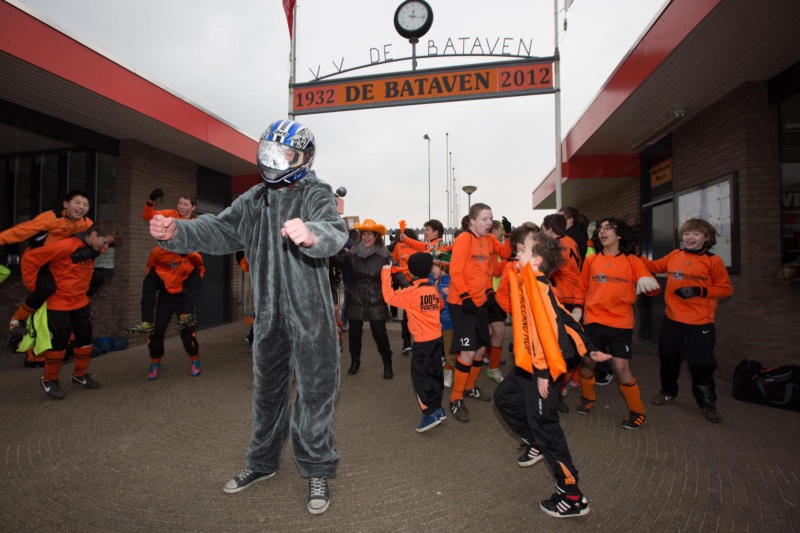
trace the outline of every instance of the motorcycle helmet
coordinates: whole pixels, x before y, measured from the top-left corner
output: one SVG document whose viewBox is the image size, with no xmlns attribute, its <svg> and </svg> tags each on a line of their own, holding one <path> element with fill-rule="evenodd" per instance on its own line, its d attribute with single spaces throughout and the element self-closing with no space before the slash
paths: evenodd
<svg viewBox="0 0 800 533">
<path fill-rule="evenodd" d="M 312 166 L 315 156 L 315 143 L 313 133 L 305 126 L 297 122 L 289 120 L 279 120 L 272 123 L 261 136 L 258 148 L 257 163 L 262 178 L 268 183 L 274 185 L 287 185 L 296 182 L 305 176 Z"/>
</svg>

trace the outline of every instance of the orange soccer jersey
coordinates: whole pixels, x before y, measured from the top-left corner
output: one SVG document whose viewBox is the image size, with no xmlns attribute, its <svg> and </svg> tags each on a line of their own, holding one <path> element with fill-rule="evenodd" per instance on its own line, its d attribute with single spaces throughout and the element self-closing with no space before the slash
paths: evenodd
<svg viewBox="0 0 800 533">
<path fill-rule="evenodd" d="M 486 302 L 486 289 L 493 289 L 492 278 L 497 263 L 495 253 L 504 259 L 510 258 L 511 248 L 507 243 L 500 243 L 493 235 L 489 234 L 483 237 L 477 237 L 470 231 L 465 231 L 453 242 L 450 266 L 451 282 L 447 302 L 460 305 L 462 301 L 460 295 L 467 292 L 477 307 Z"/>
<path fill-rule="evenodd" d="M 674 321 L 686 324 L 699 325 L 713 323 L 719 298 L 727 297 L 733 294 L 732 285 L 723 261 L 717 256 L 708 252 L 694 253 L 683 250 L 675 250 L 662 259 L 651 261 L 643 258 L 644 265 L 653 273 L 668 273 L 665 296 L 666 309 L 665 313 L 667 317 Z M 683 299 L 674 293 L 677 289 L 689 286 L 695 286 L 703 289 L 702 297 Z"/>
<path fill-rule="evenodd" d="M 23 282 L 28 291 L 35 291 L 38 272 L 44 264 L 49 264 L 50 270 L 56 283 L 56 290 L 47 300 L 47 309 L 57 311 L 69 311 L 79 309 L 87 305 L 89 300 L 86 294 L 89 288 L 94 268 L 94 257 L 98 254 L 79 237 L 73 236 L 48 245 L 29 250 L 22 258 L 21 267 Z"/>
<path fill-rule="evenodd" d="M 390 269 L 381 269 L 382 292 L 384 300 L 390 305 L 403 309 L 408 312 L 408 328 L 416 343 L 434 340 L 440 338 L 442 334 L 440 319 L 440 311 L 444 308 L 444 303 L 441 299 L 436 288 L 425 279 L 413 280 L 412 286 L 396 291 L 392 290 Z"/>
<path fill-rule="evenodd" d="M 581 261 L 578 247 L 574 240 L 570 237 L 566 235 L 558 238 L 562 248 L 562 255 L 565 260 L 564 264 L 555 271 L 550 278 L 552 288 L 555 295 L 559 302 L 566 305 L 575 305 L 577 303 L 576 293 L 580 281 L 581 269 Z"/>
<path fill-rule="evenodd" d="M 415 253 L 415 246 L 408 244 L 411 242 L 418 243 L 418 241 L 409 238 L 405 240 L 397 242 L 392 253 L 392 258 L 409 281 L 411 280 L 411 274 L 407 271 L 408 265 L 407 265 L 409 257 Z"/>
<path fill-rule="evenodd" d="M 42 213 L 33 219 L 19 224 L 0 233 L 0 245 L 12 244 L 32 239 L 31 246 L 33 248 L 43 245 L 48 245 L 67 238 L 81 232 L 86 232 L 93 223 L 91 219 L 85 216 L 75 221 L 66 216 L 66 210 L 58 211 L 54 210 Z"/>
<path fill-rule="evenodd" d="M 640 259 L 634 255 L 617 254 L 613 256 L 607 255 L 602 252 L 587 257 L 576 295 L 576 303 L 584 307 L 584 324 L 597 323 L 614 328 L 632 329 L 634 325 L 633 305 L 636 299 L 636 283 L 641 277 L 653 277 Z M 649 294 L 656 295 L 658 291 Z"/>
<path fill-rule="evenodd" d="M 202 258 L 199 253 L 195 252 L 188 254 L 184 256 L 180 254 L 168 251 L 158 246 L 152 250 L 147 263 L 147 271 L 149 272 L 151 268 L 155 268 L 157 274 L 163 282 L 165 287 L 170 294 L 175 294 L 180 293 L 183 289 L 183 283 L 196 268 L 199 272 L 202 278 L 205 272 Z"/>
</svg>

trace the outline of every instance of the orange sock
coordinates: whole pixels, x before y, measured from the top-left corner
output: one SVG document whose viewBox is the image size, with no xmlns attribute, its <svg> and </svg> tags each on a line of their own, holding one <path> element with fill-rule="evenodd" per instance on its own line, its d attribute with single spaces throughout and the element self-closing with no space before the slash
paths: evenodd
<svg viewBox="0 0 800 533">
<path fill-rule="evenodd" d="M 584 375 L 584 371 L 580 371 L 580 381 L 581 391 L 582 397 L 593 401 L 596 399 L 595 394 L 595 373 L 593 372 L 588 376 Z"/>
<path fill-rule="evenodd" d="M 463 399 L 463 391 L 465 390 L 465 386 L 469 377 L 471 367 L 465 365 L 459 361 L 457 361 L 455 367 L 453 385 L 451 395 L 451 402 Z"/>
<path fill-rule="evenodd" d="M 199 359 L 199 354 L 191 356 L 190 355 L 190 360 L 193 361 L 195 361 Z"/>
<path fill-rule="evenodd" d="M 92 349 L 91 344 L 87 346 L 73 348 L 74 354 L 74 370 L 73 375 L 80 377 L 84 375 L 88 369 L 91 358 L 91 353 Z"/>
<path fill-rule="evenodd" d="M 630 411 L 640 414 L 645 414 L 645 408 L 641 398 L 640 391 L 638 385 L 638 380 L 634 377 L 633 381 L 624 384 L 620 382 L 619 385 L 620 390 L 624 397 Z"/>
<path fill-rule="evenodd" d="M 477 361 L 473 361 L 469 374 L 468 379 L 465 385 L 465 390 L 473 389 L 483 367 L 483 359 Z"/>
<path fill-rule="evenodd" d="M 495 369 L 499 367 L 501 359 L 502 353 L 502 346 L 496 347 L 492 346 L 490 351 L 489 362 L 489 366 L 488 364 L 489 369 Z"/>
<path fill-rule="evenodd" d="M 43 354 L 45 357 L 45 366 L 43 378 L 44 381 L 53 381 L 58 380 L 59 372 L 61 366 L 65 355 L 65 350 L 46 350 Z"/>
<path fill-rule="evenodd" d="M 453 371 L 453 367 L 446 363 L 445 362 L 444 369 Z"/>
<path fill-rule="evenodd" d="M 23 303 L 14 314 L 13 319 L 21 322 L 25 320 L 32 315 L 36 310 L 32 308 Z"/>
<path fill-rule="evenodd" d="M 151 358 L 151 364 L 160 364 L 161 359 L 160 358 L 156 359 L 157 358 Z"/>
</svg>

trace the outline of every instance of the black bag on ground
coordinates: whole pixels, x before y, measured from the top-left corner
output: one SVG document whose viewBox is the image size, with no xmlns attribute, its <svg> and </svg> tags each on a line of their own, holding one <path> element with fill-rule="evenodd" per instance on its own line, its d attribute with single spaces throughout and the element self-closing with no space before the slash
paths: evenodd
<svg viewBox="0 0 800 533">
<path fill-rule="evenodd" d="M 800 365 L 788 365 L 764 369 L 758 361 L 746 359 L 739 363 L 734 371 L 732 392 L 734 397 L 739 400 L 791 410 L 800 411 Z"/>
</svg>

